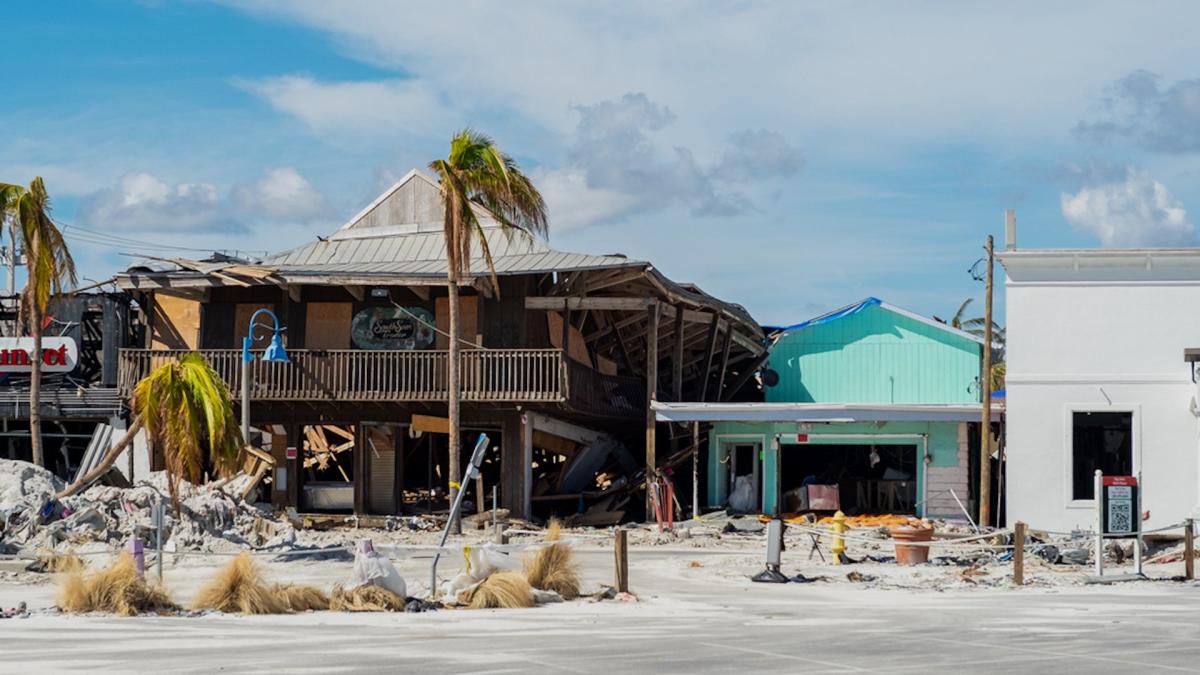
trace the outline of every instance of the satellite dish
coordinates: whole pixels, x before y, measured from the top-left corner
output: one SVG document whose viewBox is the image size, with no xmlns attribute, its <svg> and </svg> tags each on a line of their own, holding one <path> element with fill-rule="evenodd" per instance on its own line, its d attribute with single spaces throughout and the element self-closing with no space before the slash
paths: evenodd
<svg viewBox="0 0 1200 675">
<path fill-rule="evenodd" d="M 780 378 L 778 373 L 772 369 L 767 368 L 763 370 L 761 375 L 764 386 L 771 387 L 778 386 Z"/>
</svg>

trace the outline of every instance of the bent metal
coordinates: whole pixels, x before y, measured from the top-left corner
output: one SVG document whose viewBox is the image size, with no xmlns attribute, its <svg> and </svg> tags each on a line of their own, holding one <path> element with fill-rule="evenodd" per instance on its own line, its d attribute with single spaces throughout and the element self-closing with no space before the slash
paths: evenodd
<svg viewBox="0 0 1200 675">
<path fill-rule="evenodd" d="M 41 356 L 42 370 L 46 372 L 70 372 L 77 366 L 78 352 L 74 338 L 64 337 L 45 337 L 43 341 Z M 0 372 L 27 372 L 31 370 L 34 346 L 32 338 L 0 338 Z"/>
</svg>

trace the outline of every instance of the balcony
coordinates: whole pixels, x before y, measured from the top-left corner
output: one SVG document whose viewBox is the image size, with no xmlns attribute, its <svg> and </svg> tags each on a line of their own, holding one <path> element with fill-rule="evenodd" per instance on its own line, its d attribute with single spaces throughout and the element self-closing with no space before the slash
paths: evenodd
<svg viewBox="0 0 1200 675">
<path fill-rule="evenodd" d="M 252 401 L 416 402 L 436 402 L 448 399 L 448 351 L 432 350 L 288 350 L 290 363 L 268 363 L 257 359 L 251 363 Z M 637 379 L 600 374 L 583 365 L 565 359 L 560 349 L 498 349 L 461 351 L 461 400 L 468 402 L 559 404 L 584 413 L 606 416 L 633 417 L 644 414 L 644 385 Z M 120 352 L 119 389 L 127 397 L 138 382 L 156 367 L 189 352 L 182 350 L 125 349 Z M 241 384 L 241 349 L 199 350 L 237 397 Z"/>
</svg>

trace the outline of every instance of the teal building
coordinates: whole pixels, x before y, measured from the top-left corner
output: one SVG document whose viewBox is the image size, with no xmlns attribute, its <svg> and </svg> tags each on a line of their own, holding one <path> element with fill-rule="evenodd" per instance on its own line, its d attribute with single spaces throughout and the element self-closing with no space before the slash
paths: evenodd
<svg viewBox="0 0 1200 675">
<path fill-rule="evenodd" d="M 969 451 L 981 416 L 980 397 L 982 341 L 973 335 L 872 297 L 863 301 L 772 333 L 769 355 L 761 371 L 764 403 L 656 403 L 659 421 L 709 423 L 706 500 L 711 509 L 726 506 L 772 514 L 803 509 L 809 484 L 822 486 L 826 496 L 835 489 L 842 509 L 848 513 L 910 513 L 925 516 L 962 516 L 963 510 L 972 508 Z"/>
</svg>

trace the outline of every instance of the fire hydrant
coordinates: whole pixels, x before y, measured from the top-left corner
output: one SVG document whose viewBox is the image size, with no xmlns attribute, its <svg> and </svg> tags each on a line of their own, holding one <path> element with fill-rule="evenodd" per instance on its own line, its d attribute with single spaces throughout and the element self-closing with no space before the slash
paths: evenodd
<svg viewBox="0 0 1200 675">
<path fill-rule="evenodd" d="M 832 530 L 834 534 L 831 550 L 835 564 L 841 564 L 845 556 L 846 547 L 843 535 L 848 529 L 845 523 L 845 514 L 839 510 L 833 516 L 832 521 Z"/>
</svg>

